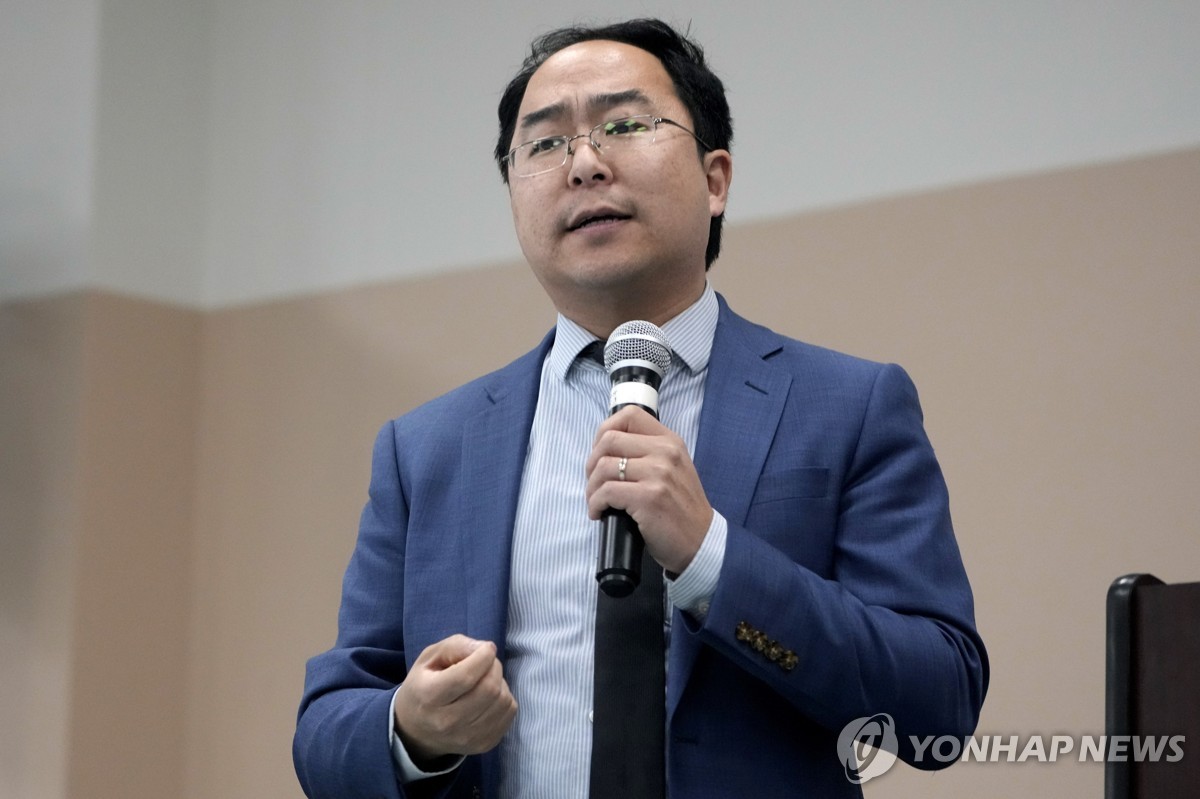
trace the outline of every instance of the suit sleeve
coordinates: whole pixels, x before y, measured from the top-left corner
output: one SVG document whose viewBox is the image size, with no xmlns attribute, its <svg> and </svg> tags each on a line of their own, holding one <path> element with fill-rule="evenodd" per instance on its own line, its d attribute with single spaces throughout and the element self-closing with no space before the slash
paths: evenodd
<svg viewBox="0 0 1200 799">
<path fill-rule="evenodd" d="M 788 536 L 829 535 L 833 543 L 828 567 L 822 575 L 793 559 L 757 531 L 730 522 L 721 576 L 704 623 L 685 619 L 689 630 L 738 666 L 764 682 L 805 716 L 835 733 L 854 718 L 888 712 L 894 719 L 902 758 L 913 762 L 909 736 L 969 735 L 975 728 L 989 677 L 986 653 L 974 623 L 972 594 L 952 531 L 946 486 L 924 428 L 915 387 L 901 368 L 887 365 L 875 376 L 857 434 L 847 438 L 847 465 L 833 491 L 830 531 L 792 529 Z M 945 765 L 927 760 L 920 767 Z"/>
<path fill-rule="evenodd" d="M 293 745 L 295 769 L 306 795 L 314 799 L 396 798 L 404 795 L 389 745 L 392 694 L 407 672 L 403 627 L 404 609 L 404 557 L 408 509 L 401 485 L 393 422 L 382 428 L 374 445 L 369 498 L 361 517 L 358 540 L 343 580 L 337 640 L 332 649 L 309 660 Z M 414 783 L 408 794 L 432 795 L 447 780 L 433 779 Z"/>
</svg>

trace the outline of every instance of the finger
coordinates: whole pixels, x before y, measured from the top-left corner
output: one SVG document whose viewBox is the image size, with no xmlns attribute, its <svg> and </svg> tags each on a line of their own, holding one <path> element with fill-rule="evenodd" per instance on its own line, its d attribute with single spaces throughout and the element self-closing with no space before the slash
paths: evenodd
<svg viewBox="0 0 1200 799">
<path fill-rule="evenodd" d="M 494 663 L 498 663 L 497 653 L 495 645 L 489 641 L 479 641 L 469 654 L 461 660 L 449 666 L 443 671 L 444 675 L 468 686 L 468 690 L 476 684 L 488 674 Z"/>
<path fill-rule="evenodd" d="M 589 511 L 594 510 L 594 502 L 602 502 L 604 497 L 597 498 L 597 494 L 603 492 L 610 486 L 618 488 L 630 488 L 636 483 L 644 459 L 609 456 L 602 456 L 596 461 L 596 465 L 587 475 L 585 489 L 585 498 L 589 506 Z M 624 503 L 610 506 L 617 509 L 624 509 Z M 629 496 L 622 492 L 618 492 L 624 497 Z M 624 466 L 622 478 L 622 465 Z"/>
<path fill-rule="evenodd" d="M 608 489 L 607 484 L 587 496 L 588 518 L 594 521 L 602 519 L 606 512 L 616 510 L 627 511 L 629 506 L 629 498 Z"/>
<path fill-rule="evenodd" d="M 514 720 L 518 711 L 517 703 L 510 693 L 503 698 L 489 705 L 468 727 L 474 735 L 470 745 L 473 752 L 480 752 L 489 750 L 498 744 Z"/>
<path fill-rule="evenodd" d="M 629 510 L 632 504 L 636 503 L 640 492 L 645 492 L 646 485 L 641 481 L 653 475 L 653 459 L 649 457 L 625 459 L 624 480 L 620 476 L 621 459 L 609 456 L 600 460 L 597 467 L 589 477 L 585 490 L 585 497 L 588 507 L 589 519 L 600 519 L 606 510 Z"/>
<path fill-rule="evenodd" d="M 442 705 L 452 704 L 468 694 L 487 675 L 493 664 L 498 662 L 495 645 L 487 641 L 471 641 L 468 647 L 466 656 L 448 664 L 436 663 L 429 667 L 429 681 L 430 699 Z M 465 650 L 460 649 L 455 652 L 460 653 Z"/>
<path fill-rule="evenodd" d="M 489 672 L 462 701 L 463 716 L 472 720 L 472 723 L 488 724 L 515 713 L 516 703 L 509 686 L 503 676 L 502 664 L 496 659 Z"/>
<path fill-rule="evenodd" d="M 655 417 L 641 407 L 629 405 L 605 419 L 597 430 L 596 442 L 605 431 L 616 431 L 627 432 L 644 435 L 660 433 L 666 429 Z"/>
<path fill-rule="evenodd" d="M 585 472 L 589 478 L 598 470 L 602 459 L 609 457 L 613 459 L 607 464 L 608 468 L 601 470 L 599 476 L 605 479 L 619 479 L 617 465 L 621 457 L 626 457 L 631 462 L 636 459 L 650 456 L 668 446 L 669 438 L 663 438 L 659 435 L 650 435 L 643 433 L 633 433 L 616 430 L 608 430 L 598 435 L 585 465 Z"/>
<path fill-rule="evenodd" d="M 636 479 L 633 474 L 636 464 L 639 460 L 637 456 L 632 457 L 612 455 L 597 455 L 593 465 L 587 471 L 587 482 L 589 491 L 594 490 L 606 481 L 632 482 Z"/>
<path fill-rule="evenodd" d="M 413 666 L 421 666 L 436 670 L 442 670 L 466 658 L 485 642 L 477 640 L 461 634 L 455 634 L 428 646 L 419 655 Z"/>
<path fill-rule="evenodd" d="M 503 675 L 501 663 L 496 659 L 486 676 L 467 694 L 454 704 L 454 712 L 463 723 L 456 725 L 459 731 L 458 750 L 465 754 L 487 751 L 498 743 L 516 715 L 517 704 Z"/>
</svg>

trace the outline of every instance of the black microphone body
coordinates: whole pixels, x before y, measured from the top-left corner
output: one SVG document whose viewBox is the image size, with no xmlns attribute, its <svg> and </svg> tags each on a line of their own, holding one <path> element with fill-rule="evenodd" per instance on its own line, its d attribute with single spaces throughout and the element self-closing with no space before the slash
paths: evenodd
<svg viewBox="0 0 1200 799">
<path fill-rule="evenodd" d="M 661 330 L 647 322 L 628 322 L 614 330 L 605 348 L 605 361 L 611 377 L 610 415 L 629 405 L 637 405 L 658 419 L 658 391 L 670 361 L 670 349 Z M 596 577 L 600 587 L 608 596 L 620 598 L 630 595 L 640 583 L 644 541 L 636 522 L 624 510 L 608 509 L 602 516 L 598 566 Z"/>
</svg>

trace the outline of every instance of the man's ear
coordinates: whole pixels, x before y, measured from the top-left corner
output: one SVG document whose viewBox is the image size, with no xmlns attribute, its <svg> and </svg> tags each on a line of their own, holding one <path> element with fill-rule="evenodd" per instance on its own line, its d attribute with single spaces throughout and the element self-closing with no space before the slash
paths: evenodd
<svg viewBox="0 0 1200 799">
<path fill-rule="evenodd" d="M 733 172 L 732 157 L 728 150 L 714 150 L 708 152 L 704 155 L 703 164 L 707 180 L 709 195 L 710 215 L 715 218 L 724 213 Z"/>
</svg>

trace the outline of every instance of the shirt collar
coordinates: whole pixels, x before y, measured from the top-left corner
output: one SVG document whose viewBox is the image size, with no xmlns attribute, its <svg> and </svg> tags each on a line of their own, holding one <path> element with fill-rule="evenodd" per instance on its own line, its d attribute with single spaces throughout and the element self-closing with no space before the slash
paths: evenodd
<svg viewBox="0 0 1200 799">
<path fill-rule="evenodd" d="M 704 371 L 707 367 L 711 353 L 712 345 L 719 314 L 719 306 L 715 292 L 706 280 L 705 289 L 700 298 L 687 309 L 662 326 L 673 353 L 673 363 L 683 365 L 694 374 Z"/>
<path fill-rule="evenodd" d="M 704 291 L 697 301 L 662 326 L 673 353 L 672 362 L 676 367 L 683 366 L 695 375 L 706 368 L 711 354 L 712 344 L 719 313 L 719 308 L 715 292 L 707 281 Z M 548 359 L 551 371 L 564 381 L 582 349 L 596 339 L 594 335 L 560 313 L 557 318 L 556 334 Z"/>
</svg>

